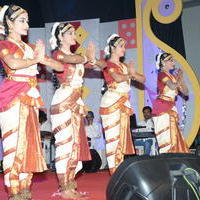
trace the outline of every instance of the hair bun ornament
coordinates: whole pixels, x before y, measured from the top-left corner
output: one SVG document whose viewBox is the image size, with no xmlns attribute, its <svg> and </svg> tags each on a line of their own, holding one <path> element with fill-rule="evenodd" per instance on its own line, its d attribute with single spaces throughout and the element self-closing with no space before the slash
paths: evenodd
<svg viewBox="0 0 200 200">
<path fill-rule="evenodd" d="M 5 13 L 9 7 L 8 5 L 4 5 L 0 10 L 0 22 L 3 23 L 3 21 Z"/>
<path fill-rule="evenodd" d="M 110 54 L 109 49 L 109 45 L 107 45 L 104 49 L 105 56 L 111 55 Z"/>
<path fill-rule="evenodd" d="M 55 34 L 56 30 L 60 23 L 58 22 L 54 23 L 54 24 L 51 31 L 51 37 L 49 41 L 51 48 L 54 49 L 57 47 L 57 40 L 55 36 Z"/>
<path fill-rule="evenodd" d="M 0 34 L 6 35 L 5 34 L 4 26 L 0 24 Z"/>
<path fill-rule="evenodd" d="M 55 32 L 60 23 L 59 22 L 55 22 L 52 28 L 51 33 L 52 36 L 55 36 Z"/>
<path fill-rule="evenodd" d="M 52 36 L 49 41 L 50 45 L 53 50 L 58 46 L 57 44 L 57 40 L 55 36 Z"/>
<path fill-rule="evenodd" d="M 106 42 L 107 42 L 108 45 L 112 39 L 113 40 L 115 37 L 119 37 L 119 35 L 115 33 L 110 36 L 109 37 Z"/>
<path fill-rule="evenodd" d="M 156 69 L 159 70 L 160 68 L 160 61 L 161 55 L 164 53 L 161 51 L 157 54 L 156 61 Z"/>
</svg>

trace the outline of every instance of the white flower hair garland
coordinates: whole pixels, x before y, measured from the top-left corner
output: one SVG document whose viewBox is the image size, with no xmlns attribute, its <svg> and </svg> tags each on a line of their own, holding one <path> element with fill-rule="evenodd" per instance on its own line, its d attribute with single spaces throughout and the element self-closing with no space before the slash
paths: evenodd
<svg viewBox="0 0 200 200">
<path fill-rule="evenodd" d="M 60 23 L 59 22 L 55 22 L 57 23 L 54 23 L 53 28 L 52 26 L 51 37 L 49 41 L 52 49 L 55 49 L 57 46 L 57 40 L 55 36 L 55 32 Z"/>
</svg>

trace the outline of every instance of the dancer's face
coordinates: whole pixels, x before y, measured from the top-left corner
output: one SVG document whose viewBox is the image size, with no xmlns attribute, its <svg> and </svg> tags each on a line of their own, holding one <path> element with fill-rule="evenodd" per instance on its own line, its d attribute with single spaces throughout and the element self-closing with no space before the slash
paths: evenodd
<svg viewBox="0 0 200 200">
<path fill-rule="evenodd" d="M 9 27 L 11 34 L 12 32 L 19 35 L 27 35 L 28 33 L 29 28 L 29 24 L 27 23 L 29 23 L 28 14 L 29 13 L 25 12 L 21 14 L 13 21 L 9 21 Z"/>
<path fill-rule="evenodd" d="M 116 56 L 121 57 L 125 56 L 125 49 L 126 51 L 125 47 L 126 43 L 124 41 L 120 41 L 118 45 L 114 48 L 113 49 L 113 54 L 118 55 Z"/>
<path fill-rule="evenodd" d="M 63 34 L 63 36 L 61 40 L 61 43 L 66 43 L 70 45 L 71 47 L 71 45 L 75 45 L 76 43 L 76 39 L 75 30 L 73 27 L 71 28 Z"/>
<path fill-rule="evenodd" d="M 164 69 L 168 71 L 171 70 L 175 69 L 175 62 L 172 56 L 169 56 L 169 57 L 162 61 L 163 67 Z"/>
</svg>

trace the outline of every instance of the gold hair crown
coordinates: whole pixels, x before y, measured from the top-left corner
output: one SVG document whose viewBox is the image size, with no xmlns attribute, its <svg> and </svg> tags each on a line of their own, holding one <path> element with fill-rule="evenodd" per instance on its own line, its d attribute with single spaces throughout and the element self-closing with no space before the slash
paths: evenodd
<svg viewBox="0 0 200 200">
<path fill-rule="evenodd" d="M 67 31 L 74 26 L 70 24 L 64 25 L 66 24 L 62 23 L 58 26 L 61 28 L 61 33 L 63 33 Z"/>
<path fill-rule="evenodd" d="M 11 19 L 15 19 L 17 17 L 21 14 L 26 12 L 26 10 L 25 10 L 19 6 L 15 5 L 11 7 L 13 8 L 11 9 L 15 12 L 11 15 Z"/>
<path fill-rule="evenodd" d="M 117 47 L 120 42 L 122 42 L 126 43 L 126 41 L 122 38 L 121 37 L 117 39 L 113 45 L 115 47 Z"/>
</svg>

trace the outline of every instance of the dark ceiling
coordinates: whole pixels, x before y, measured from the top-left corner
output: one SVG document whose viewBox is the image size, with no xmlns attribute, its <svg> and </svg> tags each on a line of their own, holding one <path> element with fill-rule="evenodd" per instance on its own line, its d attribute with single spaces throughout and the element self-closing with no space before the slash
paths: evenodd
<svg viewBox="0 0 200 200">
<path fill-rule="evenodd" d="M 0 6 L 14 4 L 18 5 L 22 7 L 28 11 L 30 19 L 30 27 L 43 27 L 45 22 L 66 21 L 85 19 L 100 18 L 101 22 L 113 21 L 115 20 L 124 19 L 135 18 L 135 0 L 0 0 Z"/>
<path fill-rule="evenodd" d="M 135 0 L 0 0 L 0 6 L 7 4 L 15 4 L 20 6 L 27 10 L 29 14 L 30 22 L 30 27 L 44 27 L 44 24 L 48 22 L 65 21 L 70 21 L 83 19 L 87 19 L 100 18 L 101 22 L 115 21 L 115 20 L 135 18 Z M 185 56 L 182 28 L 181 21 L 181 16 L 175 22 L 168 25 L 160 24 L 151 16 L 151 25 L 154 32 L 156 36 L 176 50 Z M 191 5 L 191 1 L 199 2 L 200 0 L 191 0 L 190 3 Z M 187 5 L 184 3 L 184 7 Z M 191 6 L 190 4 L 186 6 Z"/>
</svg>

